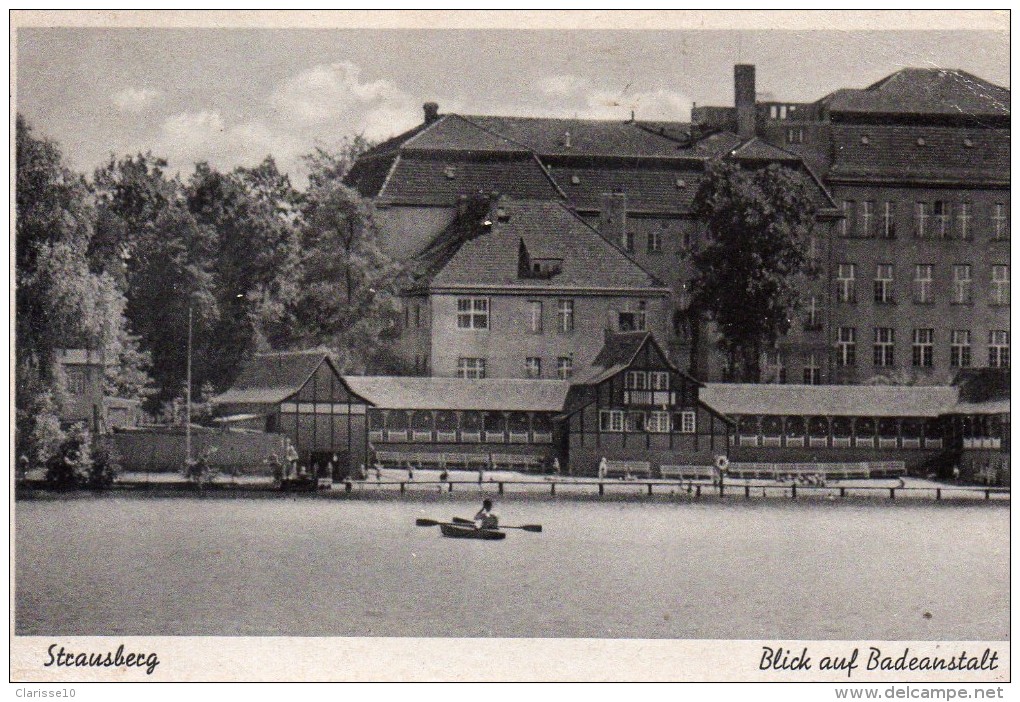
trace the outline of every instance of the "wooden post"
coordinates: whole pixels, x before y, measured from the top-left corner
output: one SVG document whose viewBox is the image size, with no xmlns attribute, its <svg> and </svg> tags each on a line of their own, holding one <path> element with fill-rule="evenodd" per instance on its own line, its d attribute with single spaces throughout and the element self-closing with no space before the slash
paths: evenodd
<svg viewBox="0 0 1020 702">
<path fill-rule="evenodd" d="M 896 489 L 894 488 L 890 488 L 889 491 L 891 500 L 895 500 L 895 493 Z"/>
<path fill-rule="evenodd" d="M 453 483 L 454 482 L 450 481 L 448 483 L 448 492 L 452 493 L 453 491 Z"/>
<path fill-rule="evenodd" d="M 791 498 L 796 500 L 797 496 L 797 488 L 796 483 L 792 483 L 791 486 Z"/>
<path fill-rule="evenodd" d="M 648 494 L 649 496 L 653 495 L 653 485 L 650 481 L 647 485 Z"/>
<path fill-rule="evenodd" d="M 748 499 L 750 498 L 750 487 L 749 485 L 745 485 L 745 498 Z"/>
<path fill-rule="evenodd" d="M 939 501 L 942 499 L 942 493 L 941 488 L 936 488 L 936 500 Z"/>
<path fill-rule="evenodd" d="M 551 489 L 551 496 L 555 496 L 556 492 L 556 485 L 555 481 L 554 481 L 550 483 Z"/>
<path fill-rule="evenodd" d="M 345 484 L 345 489 L 348 494 L 352 491 L 352 483 L 348 480 Z"/>
<path fill-rule="evenodd" d="M 502 481 L 501 480 L 498 484 L 498 492 L 499 496 L 504 494 L 504 485 Z"/>
<path fill-rule="evenodd" d="M 402 495 L 405 491 L 406 485 L 406 483 L 402 481 L 400 484 L 400 492 Z"/>
<path fill-rule="evenodd" d="M 700 498 L 701 494 L 701 486 L 700 484 L 696 486 L 695 495 L 696 498 Z"/>
<path fill-rule="evenodd" d="M 604 494 L 604 484 L 600 482 L 598 485 L 598 494 L 601 496 L 605 495 Z"/>
<path fill-rule="evenodd" d="M 846 488 L 844 487 L 840 487 L 840 496 L 841 498 L 846 496 Z"/>
<path fill-rule="evenodd" d="M 987 489 L 985 491 L 985 498 L 986 500 L 990 500 L 990 491 L 991 490 Z"/>
</svg>

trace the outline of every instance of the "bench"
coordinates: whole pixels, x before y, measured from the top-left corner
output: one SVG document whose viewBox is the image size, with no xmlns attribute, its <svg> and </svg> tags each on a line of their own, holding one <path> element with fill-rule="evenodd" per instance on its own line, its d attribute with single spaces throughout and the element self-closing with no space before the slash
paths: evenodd
<svg viewBox="0 0 1020 702">
<path fill-rule="evenodd" d="M 633 476 L 650 477 L 651 473 L 651 464 L 647 461 L 628 461 L 612 460 L 607 462 L 607 468 L 605 477 L 626 477 Z"/>
<path fill-rule="evenodd" d="M 543 465 L 543 457 L 538 455 L 510 454 L 495 454 L 491 454 L 493 467 L 512 470 L 519 470 L 530 471 L 534 469 L 540 469 Z"/>
<path fill-rule="evenodd" d="M 714 476 L 714 468 L 711 466 L 689 465 L 660 465 L 660 476 L 664 479 L 672 479 L 685 480 L 702 479 L 711 480 Z"/>
</svg>

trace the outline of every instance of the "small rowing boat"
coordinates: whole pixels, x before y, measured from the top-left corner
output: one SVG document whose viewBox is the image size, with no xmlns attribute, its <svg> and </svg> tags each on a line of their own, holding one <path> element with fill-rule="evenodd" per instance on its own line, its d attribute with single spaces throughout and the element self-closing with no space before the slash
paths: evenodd
<svg viewBox="0 0 1020 702">
<path fill-rule="evenodd" d="M 501 540 L 506 537 L 506 533 L 498 530 L 477 528 L 472 525 L 443 523 L 439 524 L 442 535 L 446 537 L 457 538 L 464 538 L 488 540 Z"/>
</svg>

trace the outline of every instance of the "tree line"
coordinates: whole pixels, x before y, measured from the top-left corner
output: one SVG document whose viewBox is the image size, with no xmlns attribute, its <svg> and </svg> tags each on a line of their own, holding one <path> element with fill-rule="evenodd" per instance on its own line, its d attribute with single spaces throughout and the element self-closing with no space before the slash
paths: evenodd
<svg viewBox="0 0 1020 702">
<path fill-rule="evenodd" d="M 354 158 L 372 145 L 360 138 L 347 139 L 335 153 L 318 148 L 304 158 L 310 174 L 308 187 L 298 190 L 270 156 L 254 167 L 221 172 L 207 163 L 198 163 L 189 178 L 169 173 L 167 160 L 149 153 L 112 158 L 88 177 L 69 168 L 57 143 L 36 134 L 20 114 L 16 120 L 16 444 L 36 464 L 55 454 L 66 437 L 59 427 L 60 406 L 67 400 L 55 353 L 59 349 L 88 349 L 102 353 L 107 364 L 104 381 L 106 394 L 140 400 L 148 413 L 174 421 L 184 393 L 189 310 L 193 329 L 193 397 L 203 399 L 230 386 L 245 359 L 258 350 L 322 347 L 332 350 L 344 372 L 398 373 L 405 370 L 392 350 L 398 316 L 397 292 L 403 267 L 382 251 L 369 204 L 341 181 Z"/>
</svg>

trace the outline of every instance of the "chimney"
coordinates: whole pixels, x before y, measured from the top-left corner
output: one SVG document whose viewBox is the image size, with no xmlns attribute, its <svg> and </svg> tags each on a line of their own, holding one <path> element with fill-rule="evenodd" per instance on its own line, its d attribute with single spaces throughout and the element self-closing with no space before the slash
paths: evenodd
<svg viewBox="0 0 1020 702">
<path fill-rule="evenodd" d="M 600 232 L 604 238 L 614 243 L 623 249 L 627 248 L 626 236 L 627 228 L 627 205 L 626 194 L 622 192 L 604 193 L 601 196 L 600 221 Z"/>
<path fill-rule="evenodd" d="M 424 122 L 426 125 L 431 124 L 437 120 L 439 116 L 439 105 L 435 102 L 427 102 L 423 104 L 424 116 Z"/>
<path fill-rule="evenodd" d="M 755 135 L 755 125 L 756 111 L 755 100 L 756 96 L 755 89 L 755 65 L 739 64 L 734 66 L 735 105 L 737 133 L 741 139 L 752 139 Z"/>
</svg>

